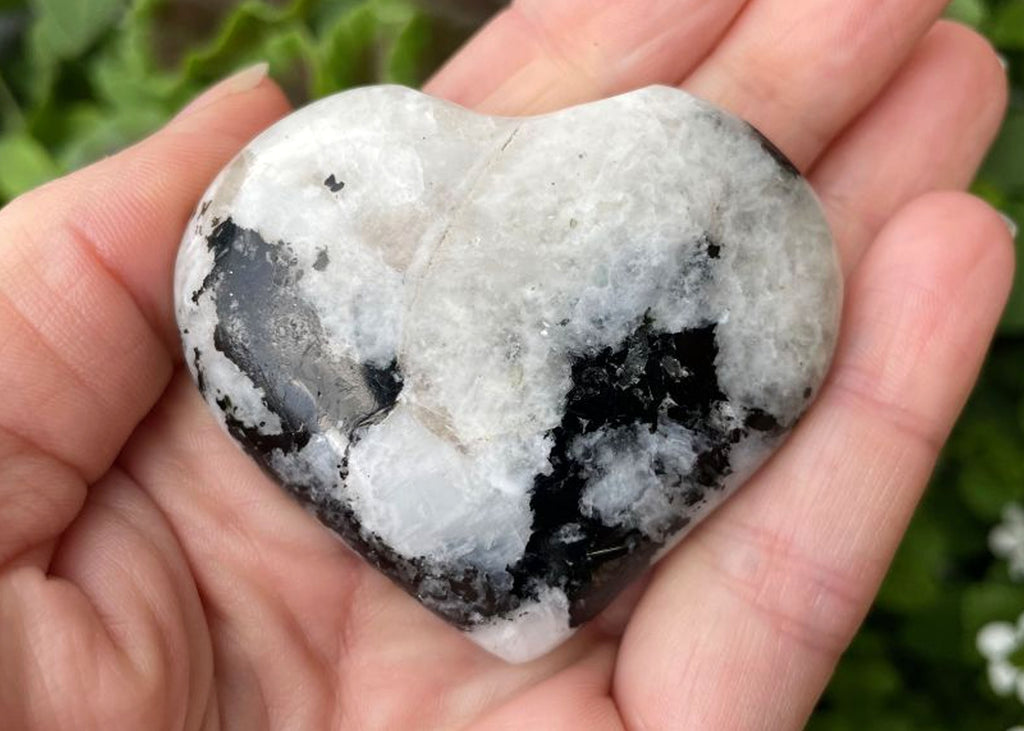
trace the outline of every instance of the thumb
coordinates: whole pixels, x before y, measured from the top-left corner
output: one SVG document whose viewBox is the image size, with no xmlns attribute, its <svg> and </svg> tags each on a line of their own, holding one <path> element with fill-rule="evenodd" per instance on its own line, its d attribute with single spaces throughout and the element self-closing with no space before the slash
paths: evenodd
<svg viewBox="0 0 1024 731">
<path fill-rule="evenodd" d="M 287 102 L 260 65 L 240 73 L 209 90 L 159 132 L 126 151 L 22 196 L 0 211 L 0 382 L 5 386 L 0 405 L 0 564 L 60 533 L 80 509 L 87 486 L 107 470 L 133 428 L 157 400 L 171 376 L 176 352 L 171 291 L 173 262 L 180 237 L 194 205 L 216 171 L 256 133 L 287 111 Z"/>
</svg>

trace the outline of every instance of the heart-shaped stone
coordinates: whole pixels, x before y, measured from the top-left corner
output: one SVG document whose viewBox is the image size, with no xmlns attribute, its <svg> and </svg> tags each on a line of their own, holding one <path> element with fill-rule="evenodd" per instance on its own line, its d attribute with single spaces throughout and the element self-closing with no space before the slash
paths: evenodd
<svg viewBox="0 0 1024 731">
<path fill-rule="evenodd" d="M 753 472 L 796 422 L 824 377 L 837 335 L 841 281 L 828 226 L 808 185 L 783 155 L 749 125 L 676 89 L 653 87 L 542 117 L 516 119 L 481 116 L 406 88 L 372 86 L 321 100 L 278 123 L 244 149 L 212 184 L 184 238 L 176 272 L 176 307 L 188 365 L 219 420 L 253 457 L 346 542 L 425 605 L 495 653 L 512 660 L 526 660 L 549 650 L 597 612 Z"/>
</svg>

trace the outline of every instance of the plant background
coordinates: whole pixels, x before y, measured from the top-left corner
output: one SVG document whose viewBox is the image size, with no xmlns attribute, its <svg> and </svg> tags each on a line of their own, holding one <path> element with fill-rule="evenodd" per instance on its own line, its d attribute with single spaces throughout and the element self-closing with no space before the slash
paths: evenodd
<svg viewBox="0 0 1024 731">
<path fill-rule="evenodd" d="M 274 77 L 296 103 L 355 84 L 383 81 L 417 85 L 503 2 L 493 0 L 0 0 L 0 205 L 33 186 L 117 150 L 153 130 L 205 86 L 249 63 L 267 59 Z M 1014 621 L 1024 609 L 1024 586 L 1011 581 L 1005 563 L 991 556 L 986 539 L 1006 503 L 1024 499 L 1024 266 L 982 378 L 957 427 L 872 612 L 843 660 L 809 727 L 817 731 L 935 729 L 1005 729 L 1024 720 L 1024 707 L 1014 698 L 997 698 L 988 687 L 985 663 L 975 648 L 975 634 L 987 621 Z M 947 14 L 981 29 L 1009 60 L 1014 99 L 1002 133 L 975 186 L 976 191 L 1018 221 L 1024 222 L 1024 0 L 953 0 Z"/>
</svg>

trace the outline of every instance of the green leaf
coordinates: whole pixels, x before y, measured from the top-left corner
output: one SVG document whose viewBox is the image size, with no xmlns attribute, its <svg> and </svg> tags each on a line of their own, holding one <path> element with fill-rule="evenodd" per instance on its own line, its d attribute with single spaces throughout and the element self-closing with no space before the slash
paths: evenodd
<svg viewBox="0 0 1024 731">
<path fill-rule="evenodd" d="M 48 107 L 55 84 L 60 80 L 68 90 L 73 90 L 72 96 L 87 95 L 89 90 L 82 88 L 82 70 L 66 63 L 79 58 L 97 42 L 103 34 L 112 28 L 125 11 L 127 0 L 31 0 L 30 5 L 34 18 L 28 37 L 29 64 L 27 70 L 23 72 L 20 86 L 26 89 L 34 107 L 33 119 L 38 119 L 39 114 L 53 113 Z M 62 63 L 64 68 L 76 72 L 69 75 L 70 83 L 62 78 Z"/>
<path fill-rule="evenodd" d="M 367 83 L 374 75 L 376 41 L 378 26 L 378 19 L 371 2 L 360 4 L 335 20 L 332 26 L 322 31 L 320 52 L 322 60 L 314 86 L 315 95 L 322 96 L 359 83 Z"/>
<path fill-rule="evenodd" d="M 439 43 L 434 21 L 416 5 L 405 0 L 375 0 L 374 6 L 380 27 L 378 34 L 378 42 L 381 47 L 383 62 L 377 72 L 377 80 L 389 83 L 395 83 L 418 87 L 443 60 L 442 52 L 450 50 L 446 42 Z"/>
<path fill-rule="evenodd" d="M 1011 50 L 1019 50 L 1024 49 L 1024 0 L 1006 0 L 997 6 L 984 24 L 983 29 L 994 44 L 1002 49 Z"/>
<path fill-rule="evenodd" d="M 89 67 L 89 77 L 93 85 L 95 97 L 113 106 L 124 108 L 142 105 L 151 105 L 155 100 L 166 99 L 182 86 L 181 74 L 161 73 L 148 64 L 147 60 L 134 54 L 131 45 L 127 42 L 100 55 Z"/>
<path fill-rule="evenodd" d="M 1024 189 L 1024 157 L 1020 153 L 1024 148 L 1024 108 L 1013 108 L 1009 112 L 998 137 L 986 159 L 979 176 L 979 181 L 984 185 L 1007 194 L 1014 189 Z"/>
<path fill-rule="evenodd" d="M 8 132 L 18 130 L 24 127 L 25 121 L 23 112 L 18 102 L 10 88 L 5 81 L 2 74 L 0 74 L 0 132 L 4 131 Z"/>
<path fill-rule="evenodd" d="M 970 663 L 981 663 L 974 644 L 977 633 L 982 627 L 990 622 L 997 621 L 1015 622 L 1024 610 L 1024 586 L 998 583 L 991 581 L 968 588 L 964 593 L 962 603 L 963 620 L 965 631 L 965 652 Z"/>
<path fill-rule="evenodd" d="M 865 719 L 850 719 L 849 708 L 845 707 L 840 711 L 823 714 L 817 714 L 811 719 L 806 728 L 807 731 L 862 731 L 867 727 L 874 731 L 921 731 L 927 727 L 922 725 L 920 716 L 906 715 L 900 711 L 887 710 L 884 716 L 880 715 Z"/>
<path fill-rule="evenodd" d="M 199 85 L 187 83 L 179 59 L 168 65 L 161 64 L 161 56 L 172 42 L 167 37 L 186 32 L 163 14 L 167 8 L 179 5 L 178 0 L 135 0 L 124 17 L 117 33 L 100 51 L 91 62 L 88 71 L 95 97 L 124 111 L 133 107 L 161 107 L 167 115 L 179 108 L 198 91 Z"/>
<path fill-rule="evenodd" d="M 333 17 L 333 21 L 321 32 L 321 62 L 314 86 L 315 95 L 325 95 L 357 84 L 385 82 L 417 86 L 440 62 L 439 48 L 448 49 L 448 43 L 436 44 L 434 26 L 427 16 L 408 0 L 366 0 Z"/>
<path fill-rule="evenodd" d="M 309 99 L 312 91 L 313 78 L 318 60 L 315 48 L 315 42 L 303 27 L 294 27 L 280 34 L 271 37 L 264 43 L 262 56 L 269 62 L 271 76 L 282 88 L 293 103 L 297 105 Z"/>
<path fill-rule="evenodd" d="M 33 30 L 34 42 L 40 50 L 61 59 L 72 59 L 84 52 L 102 33 L 110 28 L 125 10 L 125 0 L 32 0 L 31 4 L 36 17 L 36 24 Z"/>
<path fill-rule="evenodd" d="M 946 562 L 947 545 L 941 526 L 937 525 L 927 513 L 922 513 L 911 523 L 878 596 L 878 606 L 893 612 L 909 613 L 922 610 L 940 598 L 943 587 L 943 572 Z"/>
<path fill-rule="evenodd" d="M 427 11 L 458 25 L 472 28 L 480 24 L 499 11 L 505 6 L 507 0 L 416 0 L 417 4 Z"/>
<path fill-rule="evenodd" d="M 964 590 L 964 585 L 948 583 L 943 588 L 943 594 L 925 610 L 909 613 L 897 631 L 893 631 L 888 639 L 890 645 L 897 639 L 900 645 L 900 651 L 937 668 L 950 664 L 957 665 L 962 659 L 962 637 L 963 633 L 962 612 L 960 593 Z M 944 638 L 942 642 L 937 642 L 936 637 Z"/>
<path fill-rule="evenodd" d="M 865 632 L 856 637 L 844 656 L 844 666 L 835 676 L 830 690 L 832 699 L 845 702 L 858 700 L 862 705 L 868 699 L 878 705 L 886 698 L 899 692 L 903 685 L 901 677 L 889 658 L 885 644 L 876 634 Z"/>
<path fill-rule="evenodd" d="M 1024 440 L 1019 423 L 1007 405 L 1017 403 L 1021 397 L 1019 390 L 1005 388 L 1002 382 L 1004 376 L 1000 370 L 1008 360 L 1011 368 L 1014 356 L 1002 357 L 998 349 L 993 354 L 980 384 L 947 449 L 947 453 L 954 461 L 956 469 L 956 489 L 965 506 L 978 518 L 991 526 L 1000 519 L 1003 506 L 1009 502 L 1024 499 Z"/>
<path fill-rule="evenodd" d="M 167 113 L 159 106 L 136 106 L 102 110 L 94 105 L 81 105 L 68 110 L 69 140 L 60 150 L 58 159 L 65 170 L 74 170 L 119 150 L 137 141 L 161 126 L 167 118 Z"/>
<path fill-rule="evenodd" d="M 384 80 L 390 83 L 396 83 L 415 87 L 421 84 L 434 65 L 431 54 L 434 47 L 432 35 L 432 25 L 425 15 L 414 15 L 404 25 L 392 45 L 384 75 Z"/>
<path fill-rule="evenodd" d="M 1020 500 L 1024 491 L 1024 485 L 1013 476 L 1020 475 L 1024 471 L 1011 450 L 1016 448 L 1012 441 L 994 436 L 994 442 L 985 451 L 992 457 L 989 463 L 982 462 L 983 457 L 974 458 L 964 465 L 958 484 L 958 490 L 967 507 L 978 517 L 992 521 L 997 520 L 1004 505 L 1009 502 Z"/>
<path fill-rule="evenodd" d="M 297 15 L 303 4 L 299 0 L 278 8 L 255 0 L 246 0 L 237 6 L 224 22 L 217 36 L 210 42 L 186 54 L 183 63 L 185 77 L 190 81 L 208 85 L 245 66 L 263 60 L 264 46 L 270 39 L 302 26 Z"/>
<path fill-rule="evenodd" d="M 416 15 L 417 11 L 407 0 L 371 0 L 370 4 L 381 24 L 402 28 Z"/>
<path fill-rule="evenodd" d="M 952 0 L 946 9 L 945 13 L 947 17 L 978 28 L 986 19 L 988 15 L 988 8 L 986 4 L 983 0 Z"/>
<path fill-rule="evenodd" d="M 35 139 L 23 132 L 0 137 L 0 197 L 10 199 L 39 185 L 59 175 L 60 169 L 45 148 Z"/>
<path fill-rule="evenodd" d="M 312 0 L 303 14 L 315 36 L 319 39 L 324 39 L 330 31 L 342 17 L 351 12 L 354 8 L 366 5 L 373 0 Z"/>
</svg>

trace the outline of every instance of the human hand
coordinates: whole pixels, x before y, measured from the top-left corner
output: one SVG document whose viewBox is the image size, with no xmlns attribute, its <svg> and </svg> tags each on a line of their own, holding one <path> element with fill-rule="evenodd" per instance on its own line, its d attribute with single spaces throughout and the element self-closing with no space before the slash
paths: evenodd
<svg viewBox="0 0 1024 731">
<path fill-rule="evenodd" d="M 967 29 L 934 21 L 946 0 L 715 0 L 524 0 L 496 20 L 427 86 L 431 92 L 492 113 L 536 113 L 656 82 L 676 83 L 754 122 L 807 173 L 832 219 L 848 280 L 841 342 L 829 381 L 788 442 L 749 483 L 611 608 L 560 649 L 530 664 L 511 667 L 478 649 L 345 549 L 260 472 L 218 428 L 183 369 L 172 311 L 171 272 L 178 242 L 192 208 L 218 169 L 252 136 L 288 110 L 279 90 L 256 69 L 214 88 L 155 136 L 122 153 L 20 198 L 0 213 L 0 608 L 0 719 L 12 729 L 298 728 L 787 729 L 802 726 L 872 598 L 976 373 L 1010 286 L 1011 238 L 995 211 L 964 194 L 929 192 L 966 186 L 998 126 L 1006 100 L 1004 73 L 988 44 Z"/>
</svg>

